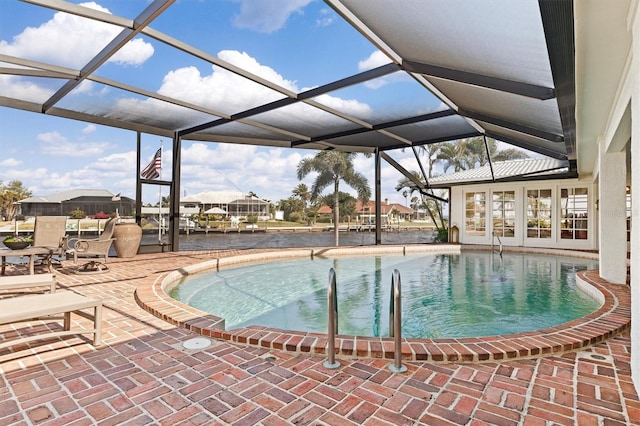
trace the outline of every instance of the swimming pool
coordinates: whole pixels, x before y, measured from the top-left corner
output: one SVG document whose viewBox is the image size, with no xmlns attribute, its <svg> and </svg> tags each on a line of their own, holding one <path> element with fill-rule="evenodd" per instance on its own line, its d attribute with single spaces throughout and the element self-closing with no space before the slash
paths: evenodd
<svg viewBox="0 0 640 426">
<path fill-rule="evenodd" d="M 600 303 L 576 287 L 575 274 L 578 270 L 598 268 L 594 260 L 536 254 L 505 253 L 503 258 L 489 252 L 465 251 L 458 254 L 428 254 L 352 256 L 301 258 L 246 265 L 187 276 L 169 292 L 172 297 L 197 309 L 225 318 L 227 330 L 254 324 L 283 329 L 325 333 L 327 328 L 327 282 L 329 267 L 336 270 L 338 288 L 339 334 L 376 337 L 388 335 L 389 294 L 393 269 L 398 269 L 402 277 L 403 336 L 410 338 L 455 338 L 517 333 L 554 326 L 583 316 L 598 309 Z"/>
</svg>

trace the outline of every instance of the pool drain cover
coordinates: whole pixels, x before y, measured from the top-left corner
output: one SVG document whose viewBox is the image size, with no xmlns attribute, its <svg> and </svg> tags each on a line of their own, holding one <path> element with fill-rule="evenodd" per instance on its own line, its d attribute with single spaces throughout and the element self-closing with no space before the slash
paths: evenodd
<svg viewBox="0 0 640 426">
<path fill-rule="evenodd" d="M 592 361 L 599 361 L 609 363 L 613 363 L 613 357 L 610 355 L 606 354 L 602 354 L 590 352 L 582 352 L 578 354 L 578 358 L 580 359 Z"/>
<path fill-rule="evenodd" d="M 209 347 L 212 343 L 210 339 L 200 337 L 196 337 L 185 341 L 182 344 L 183 348 L 189 350 L 194 350 L 203 349 Z"/>
</svg>

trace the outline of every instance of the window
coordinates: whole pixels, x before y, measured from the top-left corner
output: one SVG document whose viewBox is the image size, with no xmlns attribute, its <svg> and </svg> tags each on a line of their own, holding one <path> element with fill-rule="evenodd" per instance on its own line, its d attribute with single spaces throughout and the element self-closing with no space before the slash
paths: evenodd
<svg viewBox="0 0 640 426">
<path fill-rule="evenodd" d="M 551 209 L 552 193 L 551 189 L 537 189 L 533 190 L 527 190 L 527 238 L 551 238 L 552 234 Z"/>
<path fill-rule="evenodd" d="M 486 228 L 486 194 L 483 192 L 471 192 L 465 194 L 465 233 L 469 236 L 485 236 Z"/>
<path fill-rule="evenodd" d="M 561 219 L 560 223 L 561 229 L 561 239 L 574 239 L 585 240 L 588 236 L 588 192 L 587 188 L 561 188 Z"/>
<path fill-rule="evenodd" d="M 499 191 L 497 192 L 493 192 L 492 199 L 493 223 L 493 230 L 495 234 L 501 237 L 515 237 L 515 191 Z"/>
</svg>

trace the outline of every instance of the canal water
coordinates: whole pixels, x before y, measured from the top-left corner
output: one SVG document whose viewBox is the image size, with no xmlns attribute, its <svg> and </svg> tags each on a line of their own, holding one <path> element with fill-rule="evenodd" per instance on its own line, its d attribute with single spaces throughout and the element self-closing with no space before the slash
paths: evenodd
<svg viewBox="0 0 640 426">
<path fill-rule="evenodd" d="M 225 249 L 276 248 L 312 247 L 334 246 L 334 232 L 325 232 L 267 232 L 245 233 L 200 233 L 185 235 L 180 235 L 179 246 L 179 251 Z M 383 232 L 381 236 L 382 244 L 392 245 L 401 244 L 432 243 L 434 236 L 433 231 L 393 231 Z M 351 232 L 340 232 L 339 241 L 340 246 L 346 246 L 375 245 L 375 232 Z M 144 234 L 142 245 L 158 244 L 158 235 L 150 234 Z"/>
</svg>

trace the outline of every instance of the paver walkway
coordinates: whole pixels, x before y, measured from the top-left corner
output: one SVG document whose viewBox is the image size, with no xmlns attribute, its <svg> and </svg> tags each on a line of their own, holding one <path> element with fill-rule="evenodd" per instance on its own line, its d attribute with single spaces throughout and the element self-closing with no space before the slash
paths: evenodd
<svg viewBox="0 0 640 426">
<path fill-rule="evenodd" d="M 145 424 L 330 425 L 421 425 L 619 425 L 640 424 L 640 403 L 630 378 L 630 342 L 628 332 L 584 350 L 546 357 L 502 362 L 454 364 L 407 363 L 408 373 L 391 374 L 388 360 L 340 359 L 342 366 L 335 371 L 323 368 L 323 357 L 270 350 L 217 340 L 207 349 L 184 350 L 181 343 L 197 335 L 162 321 L 139 307 L 133 297 L 137 286 L 147 286 L 168 271 L 232 252 L 182 252 L 137 256 L 133 259 L 109 259 L 110 273 L 98 275 L 73 275 L 74 265 L 66 260 L 58 275 L 60 285 L 82 294 L 101 297 L 104 301 L 103 346 L 95 349 L 88 338 L 53 339 L 22 346 L 17 353 L 0 352 L 0 425 L 141 425 Z M 0 338 L 5 339 L 15 333 L 34 332 L 43 327 L 60 327 L 59 323 L 35 321 L 0 328 Z"/>
</svg>

